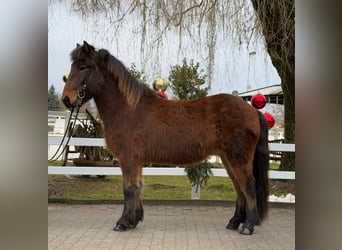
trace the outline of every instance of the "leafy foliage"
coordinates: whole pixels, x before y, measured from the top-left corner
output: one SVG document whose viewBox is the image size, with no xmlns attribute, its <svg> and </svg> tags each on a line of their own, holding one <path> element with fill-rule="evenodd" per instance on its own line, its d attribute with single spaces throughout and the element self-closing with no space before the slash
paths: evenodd
<svg viewBox="0 0 342 250">
<path fill-rule="evenodd" d="M 206 160 L 201 163 L 197 165 L 192 166 L 194 167 L 186 168 L 185 170 L 187 173 L 188 178 L 192 184 L 192 186 L 196 186 L 196 193 L 198 190 L 198 186 L 202 187 L 203 181 L 206 186 L 207 184 L 208 179 L 209 181 L 210 176 L 213 176 L 213 172 L 212 172 L 210 163 Z"/>
<path fill-rule="evenodd" d="M 87 112 L 87 119 L 83 120 L 78 120 L 82 123 L 76 125 L 73 131 L 72 136 L 76 137 L 89 138 L 104 138 L 104 132 L 102 122 L 99 121 L 90 114 L 90 112 Z M 79 159 L 83 159 L 97 161 L 113 160 L 114 158 L 112 154 L 105 147 L 91 146 L 81 146 L 76 148 L 80 152 Z"/>
<path fill-rule="evenodd" d="M 54 85 L 51 85 L 48 91 L 48 110 L 55 111 L 65 110 L 65 108 L 58 94 L 56 93 Z"/>
<path fill-rule="evenodd" d="M 144 71 L 140 71 L 136 69 L 136 67 L 135 63 L 132 63 L 129 69 L 128 68 L 129 73 L 139 81 L 142 83 L 146 83 L 145 71 L 144 73 Z"/>
<path fill-rule="evenodd" d="M 181 100 L 189 100 L 198 98 L 206 96 L 208 93 L 209 88 L 207 87 L 202 88 L 202 85 L 204 85 L 206 76 L 202 74 L 203 70 L 199 71 L 199 63 L 194 64 L 192 59 L 189 65 L 184 57 L 182 65 L 176 65 L 171 67 L 170 73 L 169 77 L 170 87 L 176 96 Z"/>
</svg>

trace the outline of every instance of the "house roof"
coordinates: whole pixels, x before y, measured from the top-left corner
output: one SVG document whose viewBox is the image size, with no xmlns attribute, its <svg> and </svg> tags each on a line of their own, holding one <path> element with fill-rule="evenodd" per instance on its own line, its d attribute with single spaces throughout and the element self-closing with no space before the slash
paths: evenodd
<svg viewBox="0 0 342 250">
<path fill-rule="evenodd" d="M 283 104 L 283 91 L 280 84 L 278 85 L 274 85 L 262 88 L 260 88 L 240 93 L 237 95 L 241 97 L 246 101 L 250 101 L 253 96 L 257 94 L 261 94 L 265 96 L 267 100 L 268 103 L 281 104 Z"/>
</svg>

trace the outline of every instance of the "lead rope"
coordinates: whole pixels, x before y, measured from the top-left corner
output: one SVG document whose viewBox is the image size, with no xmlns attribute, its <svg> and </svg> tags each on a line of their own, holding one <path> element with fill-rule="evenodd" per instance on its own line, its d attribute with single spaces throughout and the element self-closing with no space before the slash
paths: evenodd
<svg viewBox="0 0 342 250">
<path fill-rule="evenodd" d="M 54 162 L 63 154 L 67 147 L 71 137 L 71 135 L 70 130 L 71 132 L 74 128 L 76 124 L 77 117 L 79 113 L 80 107 L 77 107 L 77 111 L 73 123 L 71 123 L 72 116 L 74 111 L 74 106 L 71 111 L 71 113 L 62 139 L 55 153 L 48 161 L 49 162 Z M 58 153 L 66 137 L 67 137 L 67 140 L 65 144 L 63 149 L 57 157 L 56 156 Z"/>
</svg>

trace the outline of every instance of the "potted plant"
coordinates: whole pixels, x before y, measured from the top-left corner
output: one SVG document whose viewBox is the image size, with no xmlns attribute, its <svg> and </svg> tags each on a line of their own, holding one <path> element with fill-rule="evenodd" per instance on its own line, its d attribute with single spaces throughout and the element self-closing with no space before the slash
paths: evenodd
<svg viewBox="0 0 342 250">
<path fill-rule="evenodd" d="M 191 199 L 200 199 L 200 188 L 202 187 L 203 181 L 206 186 L 207 182 L 211 175 L 213 177 L 213 173 L 211 169 L 211 164 L 206 160 L 196 165 L 194 165 L 188 168 L 184 168 L 187 173 L 188 178 L 191 183 L 192 187 L 191 195 Z"/>
</svg>

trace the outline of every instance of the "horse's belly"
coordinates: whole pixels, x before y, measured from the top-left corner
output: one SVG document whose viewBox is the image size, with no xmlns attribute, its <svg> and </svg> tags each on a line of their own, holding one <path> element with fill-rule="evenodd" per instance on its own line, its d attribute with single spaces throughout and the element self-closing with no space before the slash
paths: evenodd
<svg viewBox="0 0 342 250">
<path fill-rule="evenodd" d="M 152 154 L 151 154 L 149 158 L 150 162 L 156 163 L 160 163 L 172 165 L 187 165 L 200 162 L 202 161 L 209 156 L 209 151 L 203 148 L 199 147 L 193 147 L 195 146 L 184 148 L 180 147 L 176 145 L 172 148 L 160 148 Z"/>
</svg>

